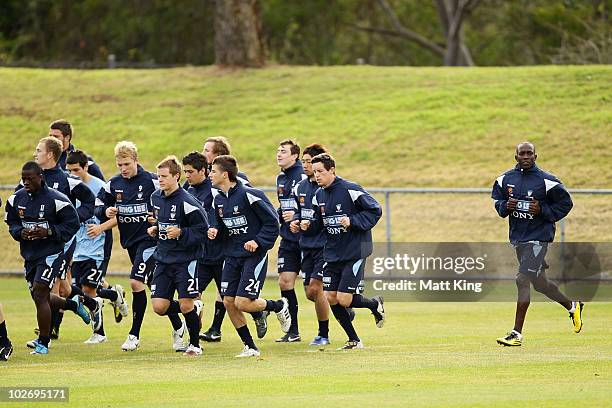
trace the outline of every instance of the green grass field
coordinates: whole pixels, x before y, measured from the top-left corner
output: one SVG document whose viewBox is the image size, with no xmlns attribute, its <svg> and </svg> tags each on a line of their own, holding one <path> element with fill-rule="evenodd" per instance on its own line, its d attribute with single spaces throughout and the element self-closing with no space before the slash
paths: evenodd
<svg viewBox="0 0 612 408">
<path fill-rule="evenodd" d="M 574 334 L 564 311 L 553 303 L 534 303 L 530 309 L 525 329 L 525 342 L 521 348 L 501 348 L 494 339 L 507 331 L 513 319 L 513 303 L 388 303 L 388 323 L 381 329 L 376 328 L 369 313 L 358 312 L 356 326 L 367 348 L 351 352 L 334 351 L 345 340 L 336 322 L 329 324 L 333 346 L 319 352 L 305 343 L 277 344 L 272 340 L 281 334 L 276 318 L 271 317 L 269 334 L 258 342 L 263 356 L 245 361 L 232 357 L 242 349 L 238 336 L 225 319 L 222 343 L 204 344 L 204 356 L 191 359 L 175 353 L 170 349 L 170 326 L 167 319 L 154 315 L 149 305 L 143 327 L 141 348 L 134 353 L 121 352 L 120 347 L 129 330 L 130 316 L 118 326 L 114 323 L 110 306 L 105 307 L 108 342 L 96 346 L 81 344 L 89 335 L 89 328 L 69 313 L 65 317 L 60 340 L 53 343 L 49 356 L 30 356 L 24 344 L 31 337 L 36 321 L 25 283 L 20 279 L 2 279 L 0 293 L 7 317 L 9 333 L 16 347 L 14 355 L 8 363 L 0 364 L 1 386 L 70 386 L 70 405 L 87 407 L 146 406 L 295 406 L 348 405 L 369 406 L 438 406 L 591 407 L 608 405 L 612 394 L 612 350 L 610 346 L 612 311 L 606 303 L 587 303 L 583 333 Z M 301 296 L 300 330 L 306 341 L 316 333 L 316 323 L 313 306 Z M 205 296 L 205 326 L 210 322 L 211 294 Z M 277 296 L 276 282 L 267 280 L 264 294 Z"/>
<path fill-rule="evenodd" d="M 75 145 L 93 155 L 107 176 L 114 174 L 113 145 L 124 138 L 138 143 L 143 164 L 150 169 L 168 153 L 180 155 L 201 148 L 205 137 L 222 134 L 229 138 L 241 167 L 256 185 L 273 185 L 278 168 L 273 160 L 278 141 L 291 136 L 303 145 L 323 141 L 337 158 L 339 174 L 366 186 L 429 187 L 490 187 L 495 177 L 512 165 L 515 144 L 528 138 L 537 144 L 540 166 L 558 175 L 569 188 L 611 188 L 612 70 L 611 66 L 496 68 L 279 67 L 256 70 L 225 71 L 210 67 L 155 70 L 70 70 L 0 69 L 0 184 L 15 185 L 21 164 L 28 159 L 53 118 L 66 117 L 75 124 Z M 91 333 L 76 317 L 66 315 L 60 341 L 54 343 L 49 356 L 30 356 L 25 346 L 36 324 L 34 307 L 22 278 L 0 278 L 0 296 L 16 351 L 9 364 L 0 364 L 0 386 L 70 386 L 71 405 L 84 407 L 169 406 L 430 406 L 596 407 L 609 405 L 612 398 L 612 309 L 609 303 L 588 303 L 583 333 L 573 334 L 566 313 L 555 303 L 534 303 L 528 314 L 523 348 L 500 348 L 494 341 L 510 329 L 515 314 L 513 303 L 388 303 L 388 325 L 377 330 L 369 313 L 359 313 L 355 324 L 367 348 L 352 353 L 333 350 L 345 340 L 337 323 L 330 323 L 333 346 L 321 352 L 306 344 L 274 344 L 281 331 L 272 317 L 268 337 L 259 343 L 263 357 L 244 361 L 233 358 L 242 348 L 237 335 L 226 318 L 223 343 L 205 345 L 204 357 L 188 360 L 170 350 L 170 324 L 147 308 L 140 351 L 127 354 L 119 349 L 129 330 L 130 317 L 117 326 L 112 319 L 111 307 L 106 307 L 108 343 L 97 346 L 81 344 Z M 393 242 L 462 241 L 507 241 L 507 221 L 498 218 L 487 195 L 424 194 L 392 197 Z M 612 202 L 608 196 L 574 196 L 575 206 L 566 223 L 567 241 L 612 241 Z M 21 270 L 18 246 L 8 235 L 4 222 L 0 232 L 0 270 Z M 317 328 L 313 307 L 301 294 L 300 327 L 305 340 L 310 340 Z M 109 271 L 127 271 L 127 255 L 116 245 Z M 386 213 L 374 231 L 374 240 L 385 241 Z M 277 283 L 269 279 L 263 294 L 278 297 Z M 206 326 L 210 321 L 212 292 L 205 295 Z"/>
</svg>

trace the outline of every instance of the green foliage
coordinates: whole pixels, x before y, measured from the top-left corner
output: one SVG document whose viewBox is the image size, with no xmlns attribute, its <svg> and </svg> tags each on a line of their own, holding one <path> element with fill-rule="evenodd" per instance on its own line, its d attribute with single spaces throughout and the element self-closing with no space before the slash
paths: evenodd
<svg viewBox="0 0 612 408">
<path fill-rule="evenodd" d="M 152 61 L 163 64 L 209 64 L 213 62 L 213 12 L 211 2 L 195 0 L 156 0 L 152 1 L 132 0 L 60 0 L 56 1 L 34 0 L 26 2 L 9 0 L 4 7 L 12 14 L 10 21 L 0 20 L 2 31 L 11 43 L 5 44 L 4 61 L 33 60 L 63 62 L 78 62 L 82 61 L 105 62 L 109 54 L 116 54 L 116 60 L 133 62 Z"/>
<path fill-rule="evenodd" d="M 165 64 L 209 64 L 214 62 L 214 0 L 56 0 L 5 0 L 0 3 L 0 62 L 51 62 L 56 63 L 105 62 L 109 54 L 115 54 L 118 61 Z M 606 63 L 612 59 L 609 15 L 612 8 L 612 0 L 520 0 L 516 1 L 484 0 L 465 21 L 464 34 L 476 64 L 497 66 L 560 63 Z M 372 65 L 442 65 L 441 58 L 402 38 L 361 31 L 356 27 L 392 28 L 377 0 L 260 0 L 264 35 L 272 62 L 297 65 L 337 65 L 354 64 L 359 60 Z M 445 41 L 434 0 L 388 0 L 404 26 L 443 46 Z"/>
</svg>

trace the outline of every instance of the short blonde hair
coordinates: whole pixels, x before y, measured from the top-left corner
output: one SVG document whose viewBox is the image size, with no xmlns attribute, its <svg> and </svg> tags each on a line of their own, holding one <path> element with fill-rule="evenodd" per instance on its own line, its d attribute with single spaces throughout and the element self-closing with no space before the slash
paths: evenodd
<svg viewBox="0 0 612 408">
<path fill-rule="evenodd" d="M 133 142 L 127 141 L 119 141 L 115 147 L 114 151 L 116 159 L 125 158 L 131 158 L 136 161 L 138 160 L 138 150 L 136 146 Z"/>
<path fill-rule="evenodd" d="M 182 174 L 182 166 L 178 158 L 174 155 L 169 155 L 164 159 L 157 165 L 157 169 L 165 168 L 169 169 L 170 174 L 174 176 Z"/>
<path fill-rule="evenodd" d="M 48 136 L 40 139 L 39 143 L 43 143 L 47 151 L 52 153 L 55 161 L 57 162 L 61 156 L 63 149 L 63 145 L 60 140 L 52 136 Z"/>
</svg>

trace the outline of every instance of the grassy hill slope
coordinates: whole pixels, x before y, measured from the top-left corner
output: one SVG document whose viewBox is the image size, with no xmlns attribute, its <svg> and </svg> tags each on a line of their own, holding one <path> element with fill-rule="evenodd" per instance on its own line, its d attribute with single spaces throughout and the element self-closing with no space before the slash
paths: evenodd
<svg viewBox="0 0 612 408">
<path fill-rule="evenodd" d="M 243 170 L 259 185 L 272 185 L 277 171 L 274 155 L 278 141 L 289 136 L 303 143 L 326 142 L 339 161 L 339 172 L 366 185 L 397 186 L 489 186 L 497 174 L 512 166 L 514 145 L 526 138 L 537 143 L 542 167 L 552 170 L 571 187 L 612 187 L 612 150 L 608 146 L 612 132 L 612 67 L 589 66 L 583 67 L 491 68 L 452 69 L 442 68 L 319 67 L 273 67 L 262 70 L 223 71 L 216 68 L 184 68 L 164 70 L 110 70 L 88 71 L 64 70 L 0 69 L 0 134 L 1 140 L 0 183 L 15 183 L 19 167 L 31 154 L 38 138 L 46 134 L 48 122 L 59 117 L 69 118 L 75 126 L 75 144 L 95 157 L 107 175 L 114 172 L 113 145 L 121 139 L 131 139 L 140 146 L 143 161 L 149 168 L 170 152 L 180 155 L 201 147 L 204 137 L 221 134 L 229 137 Z"/>
</svg>

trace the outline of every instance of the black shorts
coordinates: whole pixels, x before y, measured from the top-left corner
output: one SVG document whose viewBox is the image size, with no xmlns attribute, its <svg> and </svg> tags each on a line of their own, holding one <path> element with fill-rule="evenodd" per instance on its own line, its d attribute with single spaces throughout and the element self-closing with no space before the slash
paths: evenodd
<svg viewBox="0 0 612 408">
<path fill-rule="evenodd" d="M 363 281 L 365 265 L 365 259 L 336 262 L 329 262 L 325 264 L 323 271 L 324 278 L 323 279 L 324 291 L 336 291 L 344 293 L 358 294 L 363 293 L 364 282 Z"/>
<path fill-rule="evenodd" d="M 537 277 L 540 272 L 548 268 L 545 258 L 548 246 L 548 242 L 530 241 L 531 242 L 520 243 L 515 246 L 516 253 L 519 264 L 519 273 Z"/>
<path fill-rule="evenodd" d="M 127 248 L 132 264 L 132 270 L 131 268 L 130 278 L 147 284 L 151 283 L 152 274 L 155 267 L 155 259 L 152 257 L 156 246 L 154 242 L 146 241 L 145 242 L 141 242 L 131 247 Z"/>
<path fill-rule="evenodd" d="M 301 269 L 301 251 L 298 242 L 288 241 L 283 239 L 279 247 L 277 263 L 278 273 L 287 272 L 293 272 L 298 273 Z"/>
<path fill-rule="evenodd" d="M 200 293 L 204 292 L 209 284 L 214 279 L 217 289 L 220 293 L 221 289 L 221 285 L 223 264 L 202 264 L 198 263 L 197 267 L 198 285 Z"/>
<path fill-rule="evenodd" d="M 226 258 L 223 267 L 220 295 L 232 297 L 238 296 L 253 299 L 257 299 L 263 288 L 267 271 L 267 260 L 268 262 L 267 252 L 257 252 L 253 255 L 248 257 L 230 257 Z"/>
<path fill-rule="evenodd" d="M 28 283 L 30 291 L 32 291 L 34 283 L 41 283 L 47 286 L 51 289 L 60 273 L 63 260 L 63 252 L 58 252 L 60 253 L 50 255 L 45 257 L 30 261 L 26 261 L 24 264 L 24 268 L 25 278 Z"/>
<path fill-rule="evenodd" d="M 104 265 L 105 261 L 97 261 L 90 259 L 82 261 L 76 261 L 72 263 L 71 271 L 72 275 L 72 284 L 79 286 L 86 285 L 95 288 L 101 287 L 106 271 Z"/>
<path fill-rule="evenodd" d="M 64 251 L 62 257 L 62 262 L 60 268 L 60 272 L 58 276 L 59 279 L 64 280 L 67 278 L 67 273 L 71 263 L 76 247 L 76 236 L 66 243 L 64 247 Z"/>
<path fill-rule="evenodd" d="M 303 282 L 304 286 L 308 286 L 311 279 L 315 279 L 321 281 L 323 280 L 323 269 L 325 263 L 323 257 L 323 248 L 319 249 L 302 249 L 302 258 L 301 262 L 302 274 Z"/>
<path fill-rule="evenodd" d="M 151 284 L 151 298 L 161 298 L 173 300 L 175 289 L 178 293 L 179 299 L 188 298 L 197 298 L 200 294 L 198 290 L 198 280 L 196 275 L 197 271 L 197 261 L 195 260 L 188 263 L 170 264 L 156 263 Z"/>
</svg>

